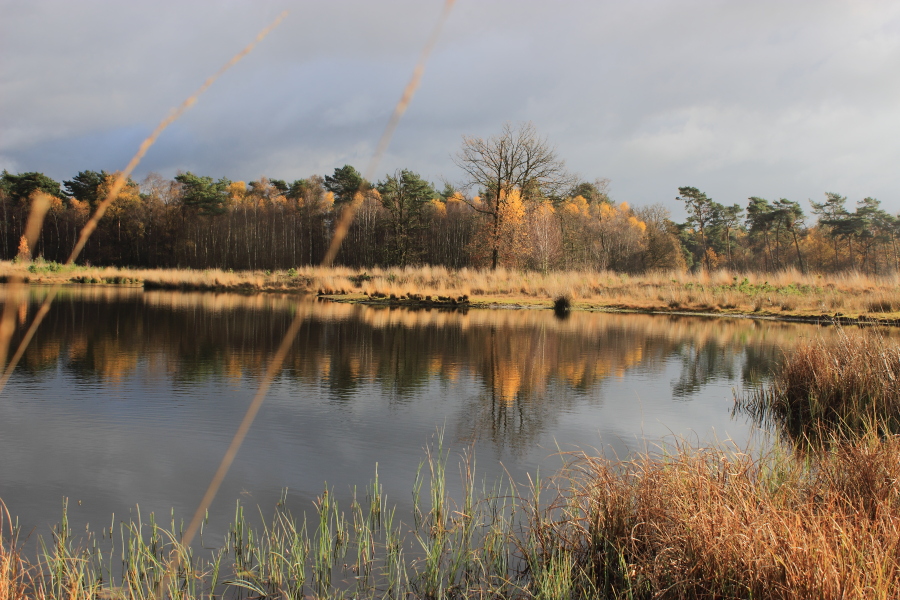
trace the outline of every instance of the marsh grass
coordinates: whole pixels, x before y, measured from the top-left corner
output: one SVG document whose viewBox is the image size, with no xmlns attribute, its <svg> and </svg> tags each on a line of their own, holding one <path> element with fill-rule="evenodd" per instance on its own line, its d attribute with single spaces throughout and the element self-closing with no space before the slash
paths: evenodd
<svg viewBox="0 0 900 600">
<path fill-rule="evenodd" d="M 220 548 L 205 539 L 201 550 L 181 545 L 181 527 L 173 520 L 164 527 L 151 515 L 75 537 L 65 516 L 30 563 L 8 532 L 0 553 L 0 597 L 54 599 L 121 598 L 125 599 L 242 597 L 255 598 L 780 598 L 891 598 L 900 584 L 900 531 L 895 518 L 900 506 L 900 437 L 869 433 L 820 453 L 800 455 L 776 443 L 759 456 L 721 444 L 707 448 L 678 443 L 621 460 L 581 454 L 569 455 L 565 468 L 547 479 L 535 477 L 521 486 L 508 481 L 489 484 L 477 478 L 473 456 L 465 455 L 458 459 L 461 495 L 455 500 L 448 493 L 449 456 L 439 437 L 422 462 L 413 488 L 414 508 L 406 521 L 399 519 L 376 478 L 340 506 L 333 491 L 326 487 L 306 518 L 296 519 L 280 502 L 269 519 L 253 529 L 240 503 Z"/>
<path fill-rule="evenodd" d="M 788 356 L 769 384 L 751 392 L 741 400 L 740 409 L 750 413 L 761 422 L 775 424 L 794 440 L 801 443 L 819 443 L 858 437 L 870 431 L 881 435 L 900 434 L 900 344 L 876 330 L 852 331 L 838 328 L 837 335 L 816 338 L 795 348 Z"/>
<path fill-rule="evenodd" d="M 11 600 L 24 597 L 26 588 L 26 569 L 25 564 L 21 557 L 18 542 L 18 529 L 12 519 L 4 503 L 0 500 L 0 600 Z"/>
<path fill-rule="evenodd" d="M 580 581 L 592 582 L 601 597 L 670 598 L 889 598 L 900 585 L 900 560 L 895 552 L 900 536 L 895 520 L 900 496 L 896 482 L 900 467 L 896 460 L 900 439 L 869 436 L 804 461 L 777 447 L 761 458 L 723 448 L 691 448 L 681 445 L 662 455 L 643 454 L 624 463 L 584 456 L 570 465 L 571 488 L 556 500 L 559 518 L 547 523 L 540 534 L 553 552 L 547 560 L 568 561 L 563 571 L 572 574 L 573 584 L 585 598 L 594 593 Z"/>
<path fill-rule="evenodd" d="M 495 270 L 460 269 L 453 270 L 438 266 L 360 269 L 345 267 L 298 267 L 283 271 L 254 271 L 97 268 L 22 261 L 0 263 L 0 279 L 20 276 L 33 283 L 66 283 L 120 285 L 143 285 L 146 289 L 292 293 L 313 294 L 377 301 L 423 298 L 466 298 L 477 304 L 532 304 L 552 307 L 555 298 L 569 297 L 573 308 L 610 308 L 665 311 L 688 311 L 830 318 L 874 318 L 889 321 L 900 319 L 900 277 L 869 277 L 858 274 L 806 275 L 790 271 L 765 275 L 721 271 L 713 273 L 657 273 L 626 275 L 609 272 L 531 272 L 499 268 Z"/>
<path fill-rule="evenodd" d="M 464 597 L 513 597 L 519 588 L 511 585 L 510 558 L 518 509 L 510 487 L 477 485 L 472 459 L 460 462 L 464 496 L 460 504 L 453 503 L 447 491 L 447 456 L 440 434 L 434 448 L 429 449 L 416 477 L 412 523 L 401 523 L 386 497 L 377 476 L 358 497 L 355 489 L 349 506 L 340 506 L 328 486 L 314 503 L 308 519 L 296 519 L 284 507 L 284 496 L 269 521 L 263 519 L 261 529 L 252 529 L 239 502 L 222 546 L 209 551 L 209 539 L 203 542 L 205 557 L 180 542 L 185 531 L 173 519 L 168 527 L 160 526 L 152 513 L 145 524 L 138 511 L 136 520 L 111 525 L 101 531 L 74 536 L 64 506 L 62 519 L 47 540 L 40 537 L 38 557 L 29 563 L 22 558 L 21 548 L 8 542 L 0 555 L 0 589 L 12 591 L 2 600 L 24 597 L 47 599 L 116 598 L 132 599 L 169 598 L 195 599 L 227 596 L 303 598 Z"/>
</svg>

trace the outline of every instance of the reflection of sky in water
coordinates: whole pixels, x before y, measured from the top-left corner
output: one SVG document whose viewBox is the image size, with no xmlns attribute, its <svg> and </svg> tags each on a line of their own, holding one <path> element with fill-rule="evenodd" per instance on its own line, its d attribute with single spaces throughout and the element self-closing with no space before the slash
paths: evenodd
<svg viewBox="0 0 900 600">
<path fill-rule="evenodd" d="M 556 451 L 597 448 L 620 455 L 678 436 L 702 443 L 730 439 L 743 446 L 751 430 L 742 418 L 732 419 L 733 390 L 758 379 L 785 346 L 816 330 L 810 327 L 718 319 L 672 319 L 639 315 L 577 314 L 562 324 L 548 311 L 471 312 L 467 315 L 415 314 L 318 303 L 303 306 L 309 315 L 288 362 L 291 366 L 279 376 L 212 509 L 214 532 L 231 516 L 236 498 L 268 510 L 286 486 L 294 508 L 305 507 L 327 484 L 346 500 L 353 485 L 366 486 L 377 468 L 390 500 L 408 509 L 415 472 L 436 429 L 442 427 L 453 456 L 473 446 L 479 472 L 492 481 L 507 471 L 520 482 L 539 467 L 545 475 L 561 463 Z M 287 323 L 289 299 L 234 297 L 230 302 L 199 295 L 131 295 L 131 299 L 63 299 L 55 306 L 0 403 L 0 495 L 27 530 L 58 521 L 62 496 L 70 497 L 71 523 L 104 526 L 140 504 L 142 512 L 189 518 L 255 390 L 258 377 Z"/>
</svg>

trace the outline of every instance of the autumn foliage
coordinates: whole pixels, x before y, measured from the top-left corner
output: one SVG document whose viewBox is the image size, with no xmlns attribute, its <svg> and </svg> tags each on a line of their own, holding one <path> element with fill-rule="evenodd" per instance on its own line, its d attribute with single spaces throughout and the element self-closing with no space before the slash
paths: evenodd
<svg viewBox="0 0 900 600">
<path fill-rule="evenodd" d="M 662 204 L 639 207 L 610 199 L 604 181 L 544 185 L 500 181 L 458 190 L 448 184 L 441 192 L 411 170 L 399 170 L 372 185 L 351 166 L 345 165 L 326 177 L 316 175 L 289 183 L 264 177 L 248 182 L 181 173 L 169 180 L 153 173 L 140 183 L 129 180 L 113 200 L 79 260 L 89 264 L 122 267 L 257 270 L 280 270 L 321 263 L 340 215 L 355 196 L 361 199 L 335 264 L 357 268 L 434 265 L 453 269 L 502 267 L 547 272 L 555 270 L 607 270 L 625 273 L 692 270 L 776 273 L 791 270 L 807 273 L 859 271 L 877 277 L 900 270 L 900 221 L 880 208 L 878 200 L 866 197 L 851 211 L 846 198 L 829 192 L 824 203 L 811 202 L 817 221 L 805 215 L 798 202 L 750 197 L 745 206 L 719 204 L 694 187 L 678 188 L 688 214 L 684 223 L 676 223 Z M 114 173 L 84 171 L 62 185 L 38 173 L 0 175 L 0 259 L 35 257 L 64 263 L 87 220 L 112 186 Z M 20 243 L 31 206 L 29 196 L 38 189 L 51 197 L 50 207 L 35 247 L 23 248 Z"/>
<path fill-rule="evenodd" d="M 518 188 L 500 192 L 499 202 L 485 194 L 469 196 L 451 187 L 440 193 L 416 174 L 404 169 L 369 187 L 349 166 L 336 170 L 335 177 L 314 176 L 291 183 L 263 178 L 248 183 L 182 173 L 170 181 L 153 174 L 140 184 L 130 180 L 117 195 L 85 249 L 82 260 L 94 265 L 209 269 L 284 269 L 320 263 L 338 217 L 354 192 L 363 197 L 338 258 L 338 264 L 362 268 L 429 264 L 456 268 L 493 266 L 495 251 L 498 266 L 546 271 L 557 269 L 609 269 L 634 272 L 652 268 L 680 268 L 677 241 L 664 211 L 649 221 L 626 203 L 615 204 L 603 195 L 590 201 L 581 196 L 548 198 L 540 194 L 527 196 Z M 33 253 L 47 260 L 64 262 L 85 222 L 112 185 L 114 174 L 85 172 L 66 184 L 68 195 L 58 190 Z M 19 243 L 29 204 L 6 190 L 0 190 L 0 205 L 7 216 L 0 227 L 0 258 L 24 257 Z M 653 244 L 653 235 L 667 239 L 667 244 Z"/>
<path fill-rule="evenodd" d="M 16 258 L 21 261 L 31 261 L 31 254 L 26 237 L 22 235 L 19 240 Z"/>
</svg>

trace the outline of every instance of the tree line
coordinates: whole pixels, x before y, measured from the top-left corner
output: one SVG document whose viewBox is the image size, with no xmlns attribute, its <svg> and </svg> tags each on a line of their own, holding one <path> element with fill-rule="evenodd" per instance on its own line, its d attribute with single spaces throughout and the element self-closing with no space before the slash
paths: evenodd
<svg viewBox="0 0 900 600">
<path fill-rule="evenodd" d="M 360 268 L 430 264 L 453 268 L 502 266 L 546 271 L 553 269 L 607 269 L 623 272 L 675 269 L 807 270 L 861 270 L 877 274 L 900 269 L 900 250 L 897 246 L 900 220 L 880 208 L 879 201 L 868 197 L 849 210 L 846 197 L 829 193 L 823 203 L 811 203 L 818 220 L 811 224 L 797 202 L 749 197 L 747 206 L 718 204 L 695 187 L 678 188 L 689 217 L 677 224 L 662 204 L 636 208 L 609 198 L 608 180 L 584 181 L 569 174 L 551 146 L 530 125 L 506 126 L 492 138 L 465 137 L 455 160 L 465 178 L 455 186 L 445 182 L 441 190 L 410 169 L 400 169 L 370 183 L 350 164 L 335 169 L 331 175 L 314 175 L 291 182 L 263 177 L 250 183 L 183 172 L 169 180 L 153 173 L 140 182 L 130 180 L 114 199 L 79 260 L 93 265 L 274 270 L 321 263 L 342 212 L 353 209 L 355 217 L 335 263 Z M 59 183 L 39 172 L 0 174 L 0 259 L 29 255 L 63 263 L 78 238 L 78 233 L 110 189 L 117 174 L 87 170 Z M 24 228 L 36 190 L 53 198 L 36 248 L 22 248 Z"/>
<path fill-rule="evenodd" d="M 714 201 L 695 187 L 680 187 L 678 199 L 684 202 L 688 215 L 686 222 L 676 225 L 688 268 L 725 268 L 769 272 L 792 268 L 805 272 L 826 272 L 857 271 L 875 275 L 900 271 L 900 216 L 892 215 L 883 209 L 879 200 L 868 196 L 849 207 L 847 197 L 829 191 L 822 202 L 810 201 L 813 217 L 807 216 L 798 202 L 783 198 L 773 201 L 758 197 L 750 197 L 745 208 L 737 204 L 726 206 Z"/>
</svg>

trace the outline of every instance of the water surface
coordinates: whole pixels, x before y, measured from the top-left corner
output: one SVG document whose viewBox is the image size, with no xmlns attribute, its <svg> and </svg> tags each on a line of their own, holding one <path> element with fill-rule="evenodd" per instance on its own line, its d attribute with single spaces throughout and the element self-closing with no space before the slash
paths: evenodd
<svg viewBox="0 0 900 600">
<path fill-rule="evenodd" d="M 105 526 L 137 509 L 187 520 L 198 503 L 295 311 L 303 314 L 303 327 L 211 511 L 212 523 L 226 523 L 238 499 L 268 512 L 286 487 L 292 504 L 303 509 L 328 485 L 342 499 L 371 480 L 376 468 L 389 498 L 408 509 L 416 470 L 438 429 L 454 456 L 465 451 L 474 453 L 478 471 L 490 480 L 506 473 L 519 480 L 534 472 L 550 473 L 562 462 L 558 452 L 585 448 L 620 455 L 685 436 L 696 444 L 728 440 L 743 448 L 755 431 L 745 418 L 731 416 L 735 393 L 760 382 L 787 348 L 823 330 L 814 326 L 750 320 L 576 312 L 563 321 L 547 310 L 414 311 L 306 301 L 274 295 L 251 296 L 88 287 L 68 289 L 59 296 L 0 400 L 0 496 L 25 529 L 42 530 L 59 519 L 63 498 L 69 498 L 72 526 Z M 20 335 L 47 290 L 34 286 L 19 311 Z"/>
</svg>

